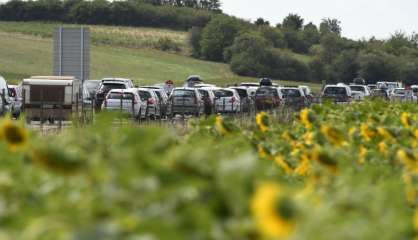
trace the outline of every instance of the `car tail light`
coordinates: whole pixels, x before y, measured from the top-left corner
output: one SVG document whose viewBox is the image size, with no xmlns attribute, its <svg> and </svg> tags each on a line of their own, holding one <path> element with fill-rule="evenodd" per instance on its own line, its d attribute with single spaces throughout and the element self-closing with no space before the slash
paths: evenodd
<svg viewBox="0 0 418 240">
<path fill-rule="evenodd" d="M 229 102 L 233 103 L 237 100 L 236 99 L 235 97 L 232 97 Z"/>
<path fill-rule="evenodd" d="M 147 101 L 148 104 L 154 104 L 155 102 L 156 101 L 152 98 L 149 98 Z"/>
</svg>

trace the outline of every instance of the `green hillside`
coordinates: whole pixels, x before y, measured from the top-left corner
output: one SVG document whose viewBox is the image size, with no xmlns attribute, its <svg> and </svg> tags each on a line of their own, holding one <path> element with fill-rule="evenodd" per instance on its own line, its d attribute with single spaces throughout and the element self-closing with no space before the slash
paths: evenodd
<svg viewBox="0 0 418 240">
<path fill-rule="evenodd" d="M 92 29 L 93 44 L 92 49 L 92 66 L 91 79 L 98 79 L 111 76 L 132 78 L 139 84 L 145 84 L 158 83 L 168 79 L 174 80 L 178 84 L 183 82 L 188 75 L 199 74 L 208 82 L 223 85 L 245 81 L 255 81 L 255 79 L 237 76 L 231 72 L 227 64 L 209 62 L 195 59 L 187 56 L 183 50 L 181 52 L 161 51 L 145 45 L 137 45 L 130 47 L 125 43 L 132 42 L 142 36 L 143 40 L 166 36 L 178 42 L 181 47 L 186 45 L 186 33 L 167 30 L 144 28 L 99 27 Z M 48 75 L 52 73 L 52 58 L 53 54 L 51 34 L 56 24 L 26 23 L 12 23 L 0 22 L 0 72 L 8 81 L 15 82 L 31 75 Z M 105 42 L 103 36 L 110 36 L 113 31 L 120 44 L 111 41 Z M 280 81 L 284 84 L 295 84 L 294 82 Z M 319 85 L 313 85 L 315 89 Z"/>
</svg>

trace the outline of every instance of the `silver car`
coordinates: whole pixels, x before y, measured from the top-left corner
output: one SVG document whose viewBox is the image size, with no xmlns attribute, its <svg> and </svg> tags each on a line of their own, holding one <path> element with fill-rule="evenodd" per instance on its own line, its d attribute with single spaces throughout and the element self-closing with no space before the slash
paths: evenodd
<svg viewBox="0 0 418 240">
<path fill-rule="evenodd" d="M 136 89 L 131 88 L 129 89 L 116 89 L 110 90 L 102 104 L 102 110 L 115 110 L 129 113 L 134 117 L 138 119 L 141 118 L 145 118 L 147 104 L 143 101 L 142 101 Z"/>
<path fill-rule="evenodd" d="M 204 101 L 201 94 L 199 93 L 198 89 L 194 88 L 185 87 L 183 88 L 174 88 L 170 96 L 170 100 L 172 104 L 172 115 L 180 114 L 183 115 L 187 114 L 188 115 L 194 115 L 199 116 L 204 113 Z"/>
</svg>

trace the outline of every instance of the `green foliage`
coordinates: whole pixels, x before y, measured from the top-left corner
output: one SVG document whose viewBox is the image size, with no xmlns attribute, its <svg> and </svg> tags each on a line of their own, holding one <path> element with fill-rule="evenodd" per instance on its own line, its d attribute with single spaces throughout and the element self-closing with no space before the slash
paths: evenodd
<svg viewBox="0 0 418 240">
<path fill-rule="evenodd" d="M 99 115 L 94 125 L 79 128 L 73 127 L 56 134 L 46 135 L 34 131 L 30 135 L 26 149 L 11 151 L 5 138 L 0 139 L 1 162 L 0 184 L 2 211 L 2 227 L 0 231 L 2 239 L 62 240 L 67 239 L 163 239 L 252 239 L 264 236 L 259 224 L 272 223 L 278 229 L 283 222 L 274 221 L 278 208 L 286 213 L 284 221 L 292 220 L 288 239 L 365 239 L 413 239 L 416 235 L 413 222 L 417 204 L 417 151 L 410 147 L 417 144 L 416 134 L 418 105 L 405 103 L 388 105 L 386 102 L 366 102 L 344 106 L 325 104 L 282 119 L 279 115 L 263 116 L 268 119 L 257 123 L 255 119 L 235 121 L 227 118 L 192 120 L 183 134 L 176 133 L 175 128 L 165 127 L 156 128 L 131 125 L 118 126 L 113 120 L 117 115 Z M 280 199 L 271 209 L 267 206 L 251 207 L 256 191 L 266 182 L 280 186 Z M 262 209 L 268 213 L 257 223 L 253 217 Z M 231 131 L 220 131 L 219 125 L 231 126 Z M 45 153 L 39 158 L 38 151 Z M 261 126 L 268 129 L 261 132 Z M 411 151 L 411 156 L 403 154 Z"/>
<path fill-rule="evenodd" d="M 236 19 L 228 17 L 222 16 L 217 16 L 211 20 L 203 30 L 201 44 L 201 53 L 204 58 L 208 60 L 218 61 L 222 61 L 224 58 L 224 52 L 226 48 L 230 47 L 233 43 L 235 38 L 242 27 L 240 22 Z"/>
<path fill-rule="evenodd" d="M 198 26 L 203 27 L 209 22 L 212 16 L 216 15 L 219 9 L 219 2 L 216 0 L 206 1 L 202 1 L 195 6 L 189 6 L 173 7 L 173 4 L 166 3 L 153 5 L 142 1 L 108 1 L 104 0 L 88 1 L 81 0 L 71 1 L 62 1 L 58 0 L 46 1 L 25 1 L 15 0 L 0 5 L 0 20 L 7 21 L 47 21 L 86 24 L 116 25 L 129 26 L 161 27 L 186 30 L 193 26 Z"/>
<path fill-rule="evenodd" d="M 281 25 L 282 28 L 286 29 L 293 30 L 297 31 L 302 29 L 303 27 L 304 19 L 300 16 L 297 14 L 290 14 L 286 17 L 285 17 Z"/>
<path fill-rule="evenodd" d="M 333 78 L 335 82 L 342 82 L 347 83 L 347 84 L 352 82 L 352 80 L 358 76 L 360 69 L 360 65 L 358 59 L 358 53 L 354 50 L 346 50 L 341 53 L 332 64 L 332 71 L 334 75 Z"/>
<path fill-rule="evenodd" d="M 287 46 L 286 39 L 285 41 L 284 34 L 279 29 L 270 27 L 268 26 L 260 26 L 258 29 L 258 30 L 264 38 L 268 40 L 272 43 L 273 47 L 278 48 L 286 48 Z"/>
<path fill-rule="evenodd" d="M 386 53 L 382 51 L 376 51 L 372 52 L 362 52 L 359 56 L 359 60 L 361 67 L 360 71 L 360 75 L 364 78 L 369 82 L 374 83 L 378 81 L 399 81 L 398 77 L 400 76 L 399 60 L 393 55 Z"/>
<path fill-rule="evenodd" d="M 336 19 L 327 18 L 323 19 L 320 25 L 320 30 L 321 35 L 331 34 L 335 34 L 340 35 L 342 30 L 340 24 L 342 23 L 337 19 Z"/>
<path fill-rule="evenodd" d="M 201 44 L 200 44 L 202 37 L 202 28 L 198 27 L 192 27 L 189 31 L 189 43 L 192 48 L 192 56 L 197 57 L 199 57 L 201 53 Z"/>
</svg>

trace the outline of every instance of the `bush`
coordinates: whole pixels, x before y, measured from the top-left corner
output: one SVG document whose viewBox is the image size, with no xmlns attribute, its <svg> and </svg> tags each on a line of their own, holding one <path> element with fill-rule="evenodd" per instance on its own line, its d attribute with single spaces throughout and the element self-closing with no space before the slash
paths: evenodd
<svg viewBox="0 0 418 240">
<path fill-rule="evenodd" d="M 189 31 L 189 44 L 191 45 L 192 49 L 192 56 L 196 57 L 200 57 L 201 51 L 201 47 L 200 42 L 202 38 L 202 28 L 200 27 L 192 27 Z"/>
<path fill-rule="evenodd" d="M 393 55 L 386 53 L 382 51 L 375 51 L 371 52 L 362 52 L 359 57 L 360 67 L 360 75 L 369 83 L 375 83 L 378 81 L 398 81 L 400 78 L 399 60 Z"/>
<path fill-rule="evenodd" d="M 229 47 L 233 44 L 234 40 L 238 33 L 242 28 L 241 23 L 236 19 L 230 17 L 222 16 L 217 16 L 211 20 L 203 30 L 202 39 L 200 43 L 201 47 L 201 51 L 202 57 L 209 60 L 216 61 L 222 61 L 224 58 L 224 53 L 225 49 Z"/>
<path fill-rule="evenodd" d="M 7 21 L 53 21 L 84 24 L 92 24 L 111 25 L 132 26 L 161 27 L 186 30 L 193 26 L 197 26 L 204 27 L 210 20 L 213 15 L 217 15 L 216 12 L 187 7 L 157 6 L 139 1 L 88 1 L 80 0 L 62 1 L 58 0 L 42 1 L 26 1 L 14 0 L 0 5 L 0 20 Z"/>
<path fill-rule="evenodd" d="M 231 60 L 231 70 L 236 73 L 241 75 L 255 77 L 270 77 L 289 80 L 305 80 L 309 79 L 309 67 L 305 64 L 290 55 L 272 47 L 271 43 L 268 41 L 258 33 L 251 32 L 240 35 L 234 42 L 234 45 L 230 48 Z"/>
</svg>

